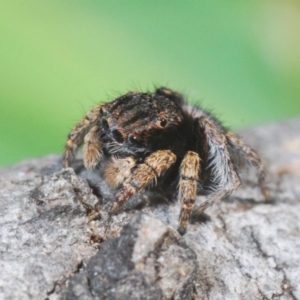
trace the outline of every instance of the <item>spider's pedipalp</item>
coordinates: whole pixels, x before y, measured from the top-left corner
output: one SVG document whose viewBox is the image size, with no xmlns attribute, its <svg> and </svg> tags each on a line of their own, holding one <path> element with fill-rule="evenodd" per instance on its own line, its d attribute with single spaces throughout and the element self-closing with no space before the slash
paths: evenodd
<svg viewBox="0 0 300 300">
<path fill-rule="evenodd" d="M 226 135 L 228 142 L 228 143 L 241 152 L 242 152 L 244 158 L 252 163 L 258 169 L 259 177 L 259 183 L 261 190 L 262 193 L 267 201 L 271 201 L 271 198 L 269 190 L 266 185 L 265 175 L 265 171 L 264 166 L 261 160 L 257 154 L 252 148 L 245 144 L 241 138 L 237 135 L 231 132 L 227 132 Z"/>
<path fill-rule="evenodd" d="M 124 181 L 122 189 L 118 193 L 112 209 L 112 213 L 116 213 L 123 203 L 127 201 L 131 196 L 144 189 L 148 186 L 159 177 L 175 163 L 176 159 L 176 155 L 169 150 L 158 150 L 147 157 L 142 164 L 139 165 L 130 176 Z"/>
<path fill-rule="evenodd" d="M 200 162 L 200 158 L 198 154 L 192 151 L 188 151 L 185 156 L 181 164 L 180 170 L 179 189 L 178 197 L 181 204 L 181 210 L 180 215 L 179 226 L 178 230 L 181 234 L 185 233 L 188 220 L 189 220 L 195 201 L 197 194 L 197 185 L 199 177 Z"/>
<path fill-rule="evenodd" d="M 113 187 L 116 188 L 120 186 L 124 181 L 127 178 L 132 174 L 132 170 L 136 165 L 136 160 L 132 157 L 120 158 L 112 157 L 110 162 L 107 165 L 104 172 L 104 178 L 108 185 Z"/>
<path fill-rule="evenodd" d="M 66 143 L 65 148 L 63 159 L 63 166 L 66 167 L 70 167 L 71 164 L 75 157 L 76 152 L 79 146 L 81 146 L 84 140 L 85 135 L 89 132 L 90 128 L 95 124 L 99 117 L 100 109 L 103 105 L 98 105 L 93 109 L 86 114 L 85 118 L 80 121 L 73 129 L 69 135 Z"/>
</svg>

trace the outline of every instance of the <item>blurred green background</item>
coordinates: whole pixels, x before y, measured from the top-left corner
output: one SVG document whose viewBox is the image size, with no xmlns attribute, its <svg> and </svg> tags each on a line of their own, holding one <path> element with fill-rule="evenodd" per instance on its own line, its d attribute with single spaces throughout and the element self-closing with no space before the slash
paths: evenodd
<svg viewBox="0 0 300 300">
<path fill-rule="evenodd" d="M 0 166 L 7 166 L 26 158 L 40 156 L 51 153 L 62 153 L 66 136 L 75 123 L 91 108 L 98 103 L 109 100 L 129 90 L 135 89 L 143 91 L 152 90 L 154 86 L 164 85 L 187 94 L 190 103 L 198 103 L 214 112 L 225 124 L 235 130 L 256 125 L 289 118 L 300 114 L 300 2 L 288 0 L 282 1 L 138 1 L 54 1 L 0 0 Z"/>
</svg>

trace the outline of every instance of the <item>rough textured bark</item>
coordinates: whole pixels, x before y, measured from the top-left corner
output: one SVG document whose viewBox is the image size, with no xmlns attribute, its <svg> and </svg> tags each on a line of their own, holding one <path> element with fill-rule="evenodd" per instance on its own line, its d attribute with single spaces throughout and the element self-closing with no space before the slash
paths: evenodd
<svg viewBox="0 0 300 300">
<path fill-rule="evenodd" d="M 109 189 L 98 174 L 85 171 L 80 160 L 76 163 L 75 172 L 71 169 L 61 169 L 61 157 L 55 156 L 27 161 L 0 172 L 0 299 L 239 299 L 300 299 L 300 119 L 267 126 L 243 133 L 246 141 L 256 149 L 265 162 L 268 172 L 268 180 L 272 195 L 273 203 L 265 203 L 257 185 L 255 174 L 251 170 L 242 175 L 244 185 L 229 198 L 215 204 L 207 213 L 206 218 L 195 216 L 183 238 L 176 231 L 180 207 L 176 201 L 169 201 L 157 194 L 143 193 L 129 200 L 118 215 L 108 215 L 115 193 Z M 204 199 L 199 196 L 198 205 Z"/>
</svg>

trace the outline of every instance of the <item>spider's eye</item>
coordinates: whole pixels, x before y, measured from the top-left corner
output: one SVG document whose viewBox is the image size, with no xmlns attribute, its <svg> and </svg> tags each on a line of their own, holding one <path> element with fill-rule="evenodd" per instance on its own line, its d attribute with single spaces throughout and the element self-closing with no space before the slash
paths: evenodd
<svg viewBox="0 0 300 300">
<path fill-rule="evenodd" d="M 105 131 L 107 131 L 109 129 L 109 125 L 107 121 L 108 120 L 103 119 L 101 123 L 102 126 Z"/>
<path fill-rule="evenodd" d="M 111 133 L 112 133 L 112 135 L 116 142 L 117 141 L 119 143 L 123 143 L 124 139 L 121 133 L 121 132 L 116 129 L 113 129 Z"/>
<path fill-rule="evenodd" d="M 167 123 L 166 119 L 162 118 L 160 121 L 160 125 L 163 127 L 165 127 Z"/>
<path fill-rule="evenodd" d="M 128 141 L 132 144 L 137 144 L 138 142 L 137 138 L 133 135 L 130 134 L 128 138 Z"/>
</svg>

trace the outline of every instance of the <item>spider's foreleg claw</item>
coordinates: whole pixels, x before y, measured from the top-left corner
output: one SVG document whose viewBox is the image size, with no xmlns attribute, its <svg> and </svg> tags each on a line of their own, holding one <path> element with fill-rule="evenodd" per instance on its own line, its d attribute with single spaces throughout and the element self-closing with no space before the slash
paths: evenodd
<svg viewBox="0 0 300 300">
<path fill-rule="evenodd" d="M 177 231 L 178 231 L 180 235 L 184 235 L 186 232 L 186 227 L 182 227 L 180 225 L 177 229 Z"/>
<path fill-rule="evenodd" d="M 132 185 L 128 184 L 129 185 L 125 185 L 118 193 L 116 197 L 116 199 L 112 206 L 110 213 L 113 214 L 117 214 L 122 205 L 134 194 L 136 193 L 136 190 Z"/>
<path fill-rule="evenodd" d="M 120 206 L 117 202 L 114 202 L 111 209 L 109 213 L 111 215 L 115 215 L 119 212 Z"/>
<path fill-rule="evenodd" d="M 265 202 L 271 202 L 272 200 L 271 196 L 270 191 L 267 187 L 263 187 L 262 189 L 261 187 L 261 191 L 264 196 L 265 200 Z"/>
</svg>

